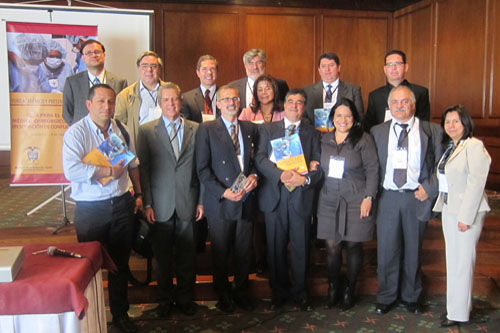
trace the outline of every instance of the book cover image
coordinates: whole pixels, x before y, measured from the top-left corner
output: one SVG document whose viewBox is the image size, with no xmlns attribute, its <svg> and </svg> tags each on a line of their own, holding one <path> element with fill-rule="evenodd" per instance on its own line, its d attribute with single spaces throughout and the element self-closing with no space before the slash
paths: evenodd
<svg viewBox="0 0 500 333">
<path fill-rule="evenodd" d="M 94 165 L 99 166 L 112 166 L 117 164 L 123 160 L 123 165 L 127 165 L 135 159 L 135 155 L 131 152 L 126 145 L 117 135 L 113 133 L 96 148 L 84 157 L 83 162 Z M 99 182 L 104 185 L 111 180 L 111 176 L 106 178 L 99 179 Z"/>
<path fill-rule="evenodd" d="M 324 133 L 333 131 L 334 127 L 333 124 L 329 118 L 330 113 L 331 109 L 329 108 L 316 108 L 318 109 L 314 109 L 314 116 L 315 128 L 319 131 Z"/>
<path fill-rule="evenodd" d="M 275 161 L 277 167 L 282 170 L 288 170 L 297 169 L 297 173 L 304 174 L 308 172 L 307 166 L 301 145 L 300 138 L 298 134 L 293 134 L 293 135 L 275 139 L 270 142 L 272 147 L 273 154 L 273 158 Z"/>
</svg>

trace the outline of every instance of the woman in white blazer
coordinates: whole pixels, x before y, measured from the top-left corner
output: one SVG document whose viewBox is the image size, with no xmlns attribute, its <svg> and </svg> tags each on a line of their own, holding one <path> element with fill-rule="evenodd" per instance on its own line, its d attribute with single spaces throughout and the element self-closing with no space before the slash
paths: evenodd
<svg viewBox="0 0 500 333">
<path fill-rule="evenodd" d="M 476 254 L 476 247 L 482 228 L 485 214 L 490 210 L 484 190 L 488 173 L 491 159 L 482 142 L 472 136 L 473 122 L 466 108 L 461 105 L 454 105 L 444 111 L 441 118 L 441 124 L 444 129 L 443 140 L 448 146 L 438 165 L 439 195 L 433 210 L 437 212 L 442 212 L 442 226 L 445 240 L 447 281 L 446 315 L 441 322 L 441 327 L 457 326 L 469 321 L 469 316 L 472 306 L 472 287 Z"/>
</svg>

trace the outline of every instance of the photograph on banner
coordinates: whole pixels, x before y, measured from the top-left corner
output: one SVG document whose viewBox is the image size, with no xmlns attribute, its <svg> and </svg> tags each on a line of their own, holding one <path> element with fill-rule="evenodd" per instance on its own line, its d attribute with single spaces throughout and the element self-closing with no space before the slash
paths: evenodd
<svg viewBox="0 0 500 333">
<path fill-rule="evenodd" d="M 97 26 L 89 26 L 36 23 L 7 22 L 7 42 L 11 119 L 11 185 L 58 185 L 68 183 L 63 174 L 61 157 L 63 135 L 67 127 L 62 117 L 62 93 L 66 78 L 85 69 L 80 52 L 81 45 L 88 38 L 97 39 Z"/>
</svg>

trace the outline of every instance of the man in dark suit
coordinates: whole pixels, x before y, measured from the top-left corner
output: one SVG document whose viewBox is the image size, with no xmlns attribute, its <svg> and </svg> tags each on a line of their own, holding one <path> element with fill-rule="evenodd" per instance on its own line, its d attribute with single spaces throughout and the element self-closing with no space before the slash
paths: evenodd
<svg viewBox="0 0 500 333">
<path fill-rule="evenodd" d="M 181 94 L 179 86 L 169 81 L 158 89 L 158 100 L 162 113 L 161 117 L 139 127 L 137 152 L 141 164 L 140 168 L 141 180 L 144 184 L 143 188 L 146 218 L 151 225 L 153 241 L 153 251 L 159 267 L 159 304 L 157 311 L 159 317 L 165 317 L 169 314 L 174 301 L 179 309 L 186 315 L 193 315 L 196 311 L 196 305 L 193 301 L 195 281 L 195 262 L 194 221 L 203 218 L 203 208 L 200 199 L 200 191 L 195 162 L 195 136 L 199 124 L 180 117 L 181 101 Z M 177 287 L 174 292 L 172 267 L 175 267 L 175 275 L 177 279 Z"/>
<path fill-rule="evenodd" d="M 67 78 L 65 84 L 63 91 L 63 118 L 69 126 L 87 115 L 88 111 L 85 102 L 90 88 L 94 85 L 103 83 L 109 85 L 117 94 L 127 86 L 127 81 L 116 76 L 110 72 L 104 70 L 105 54 L 105 49 L 103 44 L 96 40 L 88 39 L 82 45 L 80 52 L 87 69 Z"/>
<path fill-rule="evenodd" d="M 203 203 L 209 226 L 214 270 L 213 274 L 214 288 L 219 300 L 216 306 L 222 311 L 230 313 L 235 310 L 235 304 L 246 310 L 253 310 L 254 306 L 248 295 L 248 277 L 251 261 L 252 219 L 257 209 L 254 189 L 257 185 L 257 177 L 253 159 L 257 135 L 255 125 L 249 122 L 238 121 L 237 116 L 240 104 L 237 90 L 228 86 L 222 86 L 217 92 L 217 106 L 221 111 L 221 118 L 211 121 L 202 123 L 199 127 L 196 138 L 196 154 L 197 170 L 200 181 L 205 188 Z M 233 291 L 228 280 L 228 260 L 231 249 L 235 264 L 234 281 Z M 234 190 L 230 189 L 240 174 L 247 176 L 242 190 Z"/>
<path fill-rule="evenodd" d="M 355 105 L 360 118 L 363 119 L 364 111 L 360 86 L 340 80 L 339 77 L 341 65 L 338 56 L 334 53 L 324 53 L 319 57 L 318 64 L 318 71 L 322 80 L 305 87 L 304 90 L 307 96 L 306 116 L 314 126 L 314 110 L 326 108 L 331 109 L 338 99 L 344 97 L 353 101 Z"/>
<path fill-rule="evenodd" d="M 309 244 L 309 232 L 313 205 L 314 187 L 321 179 L 322 173 L 317 167 L 320 160 L 320 148 L 319 133 L 306 122 L 301 120 L 306 104 L 306 96 L 304 91 L 300 89 L 293 89 L 286 94 L 284 107 L 285 117 L 282 121 L 266 124 L 260 129 L 259 147 L 256 159 L 257 168 L 263 176 L 259 198 L 260 209 L 264 212 L 265 216 L 268 247 L 268 260 L 272 293 L 271 310 L 281 307 L 290 296 L 302 310 L 308 311 L 312 310 L 306 291 L 306 272 L 308 264 Z M 306 163 L 309 167 L 309 172 L 303 175 L 293 170 L 280 170 L 272 160 L 272 147 L 270 141 L 290 135 L 295 133 L 299 135 Z M 288 245 L 290 245 L 290 259 L 293 284 L 289 281 L 287 254 Z"/>
<path fill-rule="evenodd" d="M 368 104 L 365 120 L 365 129 L 368 131 L 372 127 L 391 119 L 391 113 L 387 101 L 389 93 L 393 88 L 401 85 L 409 87 L 416 97 L 416 107 L 415 116 L 422 120 L 430 121 L 430 106 L 428 89 L 422 86 L 408 82 L 405 78 L 408 68 L 408 64 L 406 61 L 406 54 L 399 50 L 390 50 L 385 56 L 384 72 L 387 80 L 386 85 L 380 87 L 369 93 Z"/>
<path fill-rule="evenodd" d="M 266 64 L 266 53 L 261 49 L 249 49 L 243 56 L 243 61 L 246 71 L 247 77 L 229 83 L 229 85 L 237 89 L 241 100 L 241 108 L 249 107 L 252 103 L 254 84 L 255 80 L 260 76 L 265 74 Z M 285 96 L 289 89 L 288 85 L 285 80 L 274 78 L 277 84 L 279 100 L 283 102 Z"/>
<path fill-rule="evenodd" d="M 216 94 L 217 88 L 216 83 L 218 67 L 218 62 L 212 55 L 203 55 L 198 59 L 196 73 L 200 81 L 200 86 L 183 94 L 183 97 L 181 113 L 187 119 L 200 123 L 204 121 L 211 120 L 220 117 L 220 111 L 217 107 L 216 102 Z"/>
<path fill-rule="evenodd" d="M 442 153 L 441 141 L 442 137 L 441 127 L 415 117 L 415 96 L 409 87 L 399 86 L 391 90 L 387 102 L 391 111 L 392 119 L 370 129 L 376 144 L 379 160 L 380 188 L 378 198 L 377 228 L 378 252 L 378 289 L 376 311 L 380 314 L 387 313 L 398 299 L 398 289 L 400 293 L 399 297 L 410 313 L 418 314 L 422 311 L 418 302 L 422 287 L 420 263 L 420 249 L 426 225 L 431 216 L 432 204 L 438 193 L 438 188 L 435 167 Z"/>
</svg>

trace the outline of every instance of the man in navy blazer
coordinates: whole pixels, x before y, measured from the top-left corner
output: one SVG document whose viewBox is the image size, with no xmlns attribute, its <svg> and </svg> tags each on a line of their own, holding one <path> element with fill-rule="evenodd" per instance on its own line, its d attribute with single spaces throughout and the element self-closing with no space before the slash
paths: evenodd
<svg viewBox="0 0 500 333">
<path fill-rule="evenodd" d="M 216 102 L 216 94 L 217 88 L 216 84 L 218 65 L 216 58 L 210 55 L 203 55 L 198 59 L 196 73 L 200 81 L 200 86 L 183 94 L 182 107 L 181 112 L 186 119 L 200 123 L 206 120 L 212 120 L 220 117 L 220 111 L 217 107 Z"/>
<path fill-rule="evenodd" d="M 391 111 L 392 119 L 370 129 L 376 145 L 379 160 L 380 188 L 378 194 L 377 233 L 378 291 L 376 310 L 377 314 L 386 314 L 399 298 L 410 313 L 419 314 L 422 310 L 418 302 L 422 288 L 420 261 L 420 250 L 427 222 L 431 217 L 432 204 L 438 193 L 438 186 L 435 168 L 442 154 L 442 131 L 440 126 L 415 117 L 415 96 L 411 89 L 403 85 L 391 90 L 387 102 Z"/>
<path fill-rule="evenodd" d="M 224 312 L 230 313 L 235 310 L 235 304 L 245 310 L 253 310 L 254 306 L 248 295 L 248 277 L 251 261 L 252 219 L 256 211 L 256 198 L 253 190 L 257 185 L 257 175 L 254 166 L 254 152 L 257 136 L 255 125 L 250 122 L 238 121 L 237 117 L 240 104 L 237 90 L 228 86 L 222 86 L 217 92 L 217 106 L 221 111 L 221 118 L 200 124 L 196 137 L 196 160 L 199 179 L 204 187 L 203 205 L 209 226 L 214 270 L 213 274 L 214 288 L 219 300 L 216 306 Z M 235 266 L 234 281 L 234 289 L 228 281 L 228 260 L 231 248 Z M 233 191 L 231 187 L 241 173 L 247 178 L 242 189 Z"/>
<path fill-rule="evenodd" d="M 241 100 L 241 108 L 250 107 L 252 102 L 254 85 L 255 80 L 262 75 L 264 75 L 266 70 L 266 54 L 264 50 L 260 49 L 249 49 L 243 56 L 243 61 L 246 71 L 247 77 L 239 79 L 228 84 L 237 89 Z M 277 84 L 279 100 L 283 101 L 285 96 L 289 89 L 288 83 L 284 80 L 275 78 Z"/>
<path fill-rule="evenodd" d="M 259 194 L 259 205 L 265 216 L 268 247 L 268 260 L 272 293 L 271 310 L 275 310 L 282 306 L 291 297 L 304 312 L 312 310 L 306 291 L 306 272 L 308 264 L 309 246 L 309 235 L 315 185 L 321 180 L 322 174 L 317 167 L 320 160 L 320 147 L 319 132 L 306 122 L 302 121 L 306 103 L 306 95 L 302 89 L 292 89 L 286 94 L 284 107 L 285 117 L 282 121 L 265 124 L 260 130 L 259 147 L 256 159 L 256 165 L 263 177 Z M 306 163 L 309 168 L 309 172 L 301 175 L 294 170 L 280 170 L 273 161 L 271 140 L 298 133 Z M 288 244 L 290 247 L 290 259 L 293 284 L 289 280 L 287 253 Z"/>
<path fill-rule="evenodd" d="M 304 90 L 307 96 L 306 116 L 314 126 L 314 110 L 320 108 L 326 108 L 331 109 L 338 99 L 344 97 L 353 101 L 356 107 L 360 119 L 364 118 L 364 110 L 360 86 L 340 80 L 339 76 L 341 67 L 339 57 L 334 53 L 324 53 L 319 57 L 318 64 L 318 71 L 322 81 L 306 86 Z M 330 96 L 328 100 L 328 95 Z"/>
<path fill-rule="evenodd" d="M 87 69 L 67 78 L 65 84 L 63 91 L 63 118 L 69 126 L 86 116 L 88 112 L 85 102 L 91 87 L 97 84 L 108 84 L 117 94 L 122 90 L 127 87 L 127 81 L 119 77 L 104 69 L 105 55 L 105 49 L 103 44 L 96 40 L 88 39 L 82 45 L 80 52 Z"/>
</svg>

